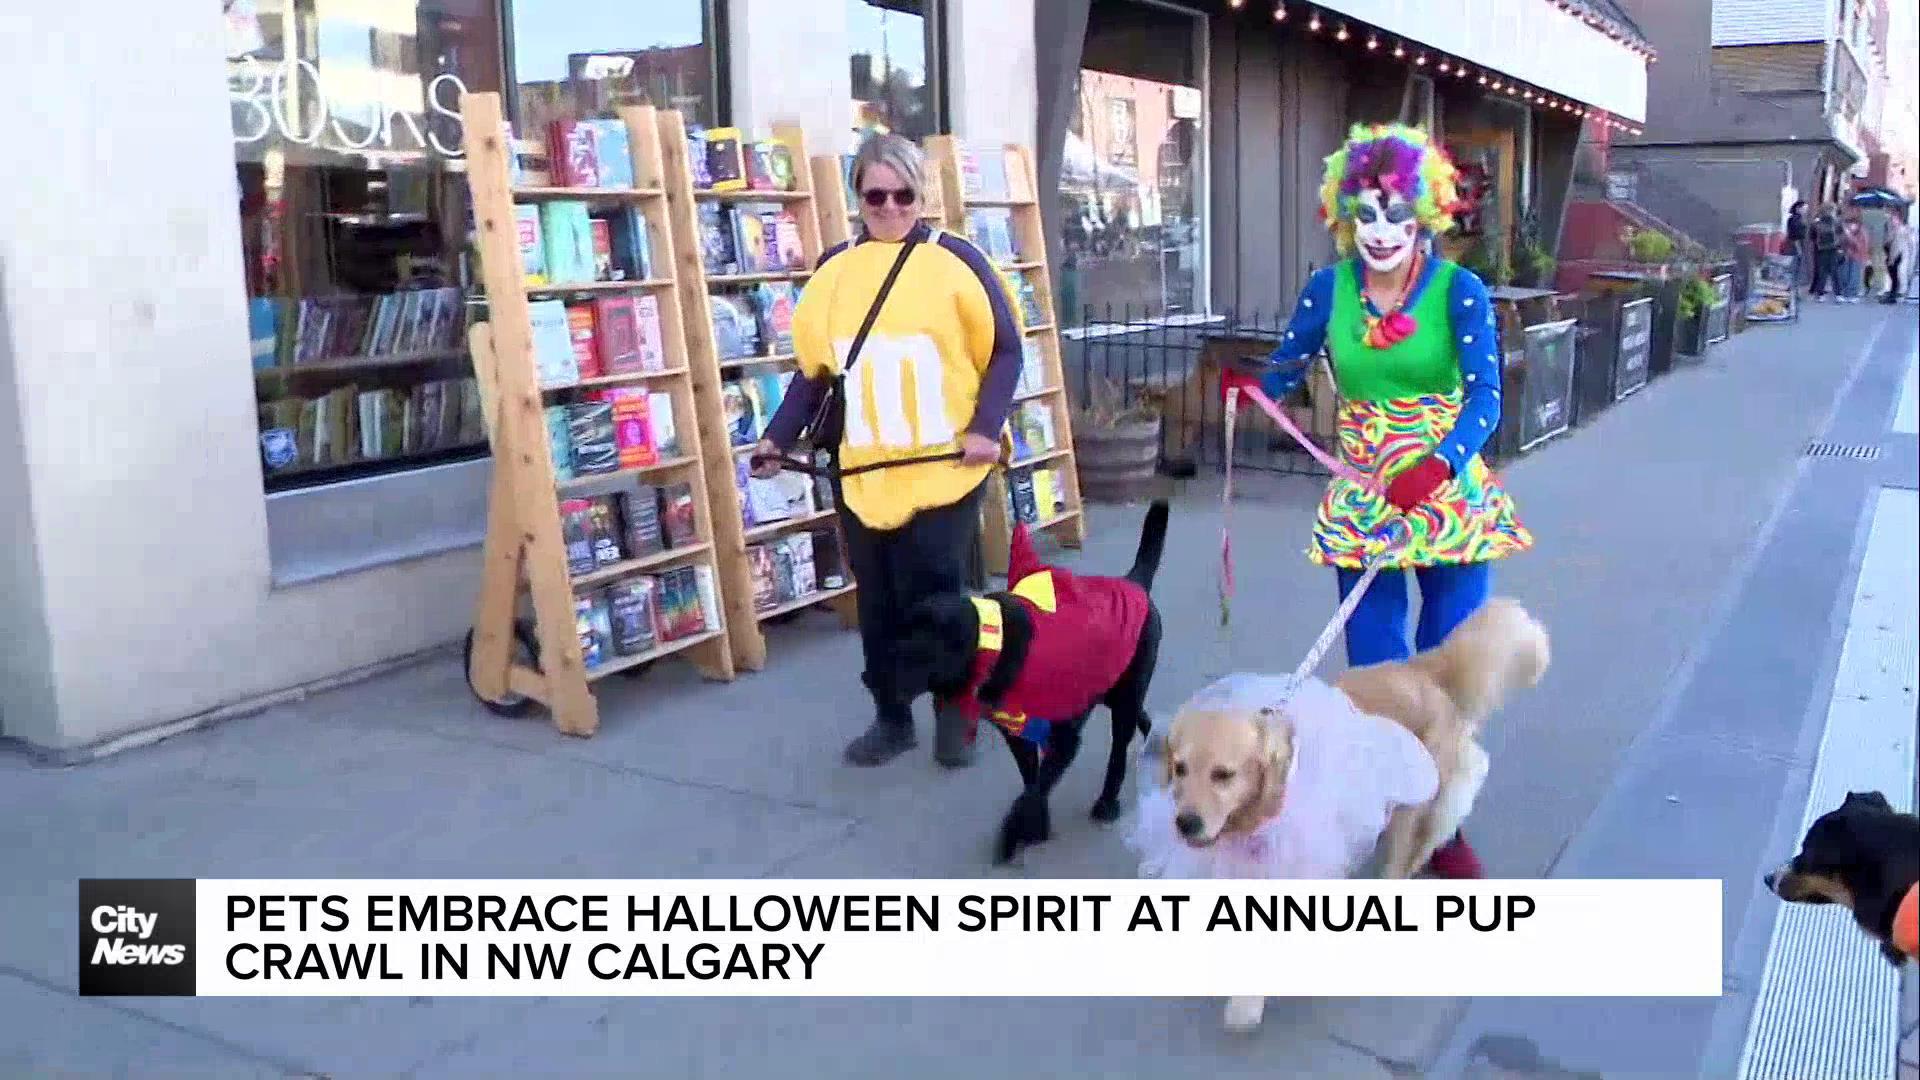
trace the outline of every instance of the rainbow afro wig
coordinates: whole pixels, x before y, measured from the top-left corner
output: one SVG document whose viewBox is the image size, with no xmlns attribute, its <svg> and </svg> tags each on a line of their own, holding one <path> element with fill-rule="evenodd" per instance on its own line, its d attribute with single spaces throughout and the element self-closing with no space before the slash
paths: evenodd
<svg viewBox="0 0 1920 1080">
<path fill-rule="evenodd" d="M 1389 197 L 1397 195 L 1411 202 L 1422 229 L 1440 236 L 1454 226 L 1453 212 L 1461 208 L 1456 181 L 1457 171 L 1449 156 L 1419 128 L 1397 124 L 1353 125 L 1344 144 L 1325 159 L 1326 167 L 1321 188 L 1320 216 L 1333 232 L 1339 252 L 1350 255 L 1355 249 L 1355 210 L 1362 192 L 1376 188 Z"/>
</svg>

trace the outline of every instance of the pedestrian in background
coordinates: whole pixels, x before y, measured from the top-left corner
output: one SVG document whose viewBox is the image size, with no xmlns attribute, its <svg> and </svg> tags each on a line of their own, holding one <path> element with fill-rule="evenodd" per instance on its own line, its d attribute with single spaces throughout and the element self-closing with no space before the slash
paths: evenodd
<svg viewBox="0 0 1920 1080">
<path fill-rule="evenodd" d="M 1914 246 L 1914 227 L 1897 220 L 1889 222 L 1887 256 L 1887 268 L 1888 288 L 1882 303 L 1892 304 L 1899 303 L 1902 297 L 1902 286 L 1911 263 Z"/>
<path fill-rule="evenodd" d="M 1796 289 L 1808 282 L 1811 269 L 1808 247 L 1808 227 L 1806 218 L 1807 202 L 1798 199 L 1791 207 L 1786 220 L 1786 239 L 1784 252 L 1793 259 L 1793 279 Z"/>
<path fill-rule="evenodd" d="M 1838 295 L 1838 276 L 1840 268 L 1843 236 L 1841 226 L 1832 206 L 1823 205 L 1818 210 L 1809 228 L 1813 268 L 1812 294 L 1815 300 L 1825 302 L 1827 291 L 1832 290 Z"/>
<path fill-rule="evenodd" d="M 825 253 L 796 305 L 792 321 L 798 372 L 752 456 L 756 475 L 777 473 L 777 459 L 808 429 L 821 449 L 837 447 L 841 478 L 836 491 L 857 599 L 865 684 L 875 707 L 871 726 L 847 745 L 844 757 L 856 766 L 878 766 L 916 745 L 911 700 L 893 684 L 893 651 L 902 618 L 924 597 L 977 585 L 978 508 L 984 483 L 1001 455 L 1001 437 L 1022 365 L 1021 325 L 1008 288 L 980 250 L 963 237 L 932 229 L 921 218 L 927 176 L 923 154 L 908 138 L 878 133 L 864 141 L 850 165 L 850 179 L 860 205 L 860 234 Z M 949 768 L 969 763 L 972 747 L 964 715 L 936 706 L 934 757 Z"/>
<path fill-rule="evenodd" d="M 1870 246 L 1865 228 L 1857 211 L 1850 213 L 1843 226 L 1842 255 L 1843 302 L 1859 304 L 1865 289 L 1864 283 L 1866 268 L 1871 256 Z"/>
</svg>

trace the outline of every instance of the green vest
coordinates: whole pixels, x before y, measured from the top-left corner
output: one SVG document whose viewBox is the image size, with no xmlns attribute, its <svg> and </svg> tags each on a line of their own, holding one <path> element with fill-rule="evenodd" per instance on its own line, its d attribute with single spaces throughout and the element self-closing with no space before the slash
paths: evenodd
<svg viewBox="0 0 1920 1080">
<path fill-rule="evenodd" d="M 1459 364 L 1452 337 L 1448 300 L 1455 263 L 1439 260 L 1416 302 L 1405 313 L 1417 322 L 1418 329 L 1409 337 L 1383 350 L 1365 345 L 1366 322 L 1359 261 L 1348 260 L 1337 267 L 1334 299 L 1326 341 L 1339 394 L 1347 401 L 1382 401 L 1452 393 L 1461 387 Z"/>
</svg>

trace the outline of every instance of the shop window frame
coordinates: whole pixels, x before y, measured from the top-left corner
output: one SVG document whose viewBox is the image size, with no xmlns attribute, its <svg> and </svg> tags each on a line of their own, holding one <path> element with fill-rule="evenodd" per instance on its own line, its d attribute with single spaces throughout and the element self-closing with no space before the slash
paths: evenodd
<svg viewBox="0 0 1920 1080">
<path fill-rule="evenodd" d="M 1063 339 L 1079 341 L 1132 332 L 1141 328 L 1184 327 L 1219 324 L 1225 321 L 1213 295 L 1214 213 L 1212 174 L 1213 97 L 1212 38 L 1208 12 L 1173 0 L 1113 0 L 1115 2 L 1156 9 L 1191 20 L 1193 69 L 1201 104 L 1197 158 L 1193 183 L 1197 193 L 1198 249 L 1194 288 L 1195 310 L 1128 319 L 1124 325 L 1100 324 L 1066 326 L 1064 318 L 1058 332 Z M 1075 73 L 1092 69 L 1085 67 L 1084 56 Z M 1108 70 L 1108 74 L 1127 74 Z"/>
<path fill-rule="evenodd" d="M 732 124 L 734 98 L 731 74 L 730 8 L 733 0 L 697 0 L 702 6 L 702 43 L 708 51 L 708 74 L 712 88 L 713 112 L 711 127 L 726 127 Z M 515 56 L 517 51 L 514 33 L 514 7 L 520 0 L 495 0 L 502 40 L 501 50 L 503 99 L 508 119 L 518 128 L 522 123 L 523 110 Z M 633 0 L 637 18 L 639 6 L 657 0 Z"/>
</svg>

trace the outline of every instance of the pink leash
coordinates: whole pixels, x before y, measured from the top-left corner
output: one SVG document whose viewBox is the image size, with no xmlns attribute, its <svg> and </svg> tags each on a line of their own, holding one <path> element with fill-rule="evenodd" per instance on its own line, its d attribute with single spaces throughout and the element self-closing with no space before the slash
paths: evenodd
<svg viewBox="0 0 1920 1080">
<path fill-rule="evenodd" d="M 1239 395 L 1243 392 L 1303 448 L 1332 473 L 1379 494 L 1384 490 L 1377 482 L 1320 450 L 1262 390 L 1253 387 L 1229 386 L 1226 395 L 1223 502 L 1222 511 L 1221 626 L 1227 637 L 1227 652 L 1231 654 L 1231 633 L 1228 628 L 1233 580 L 1230 528 L 1234 441 Z M 1291 676 L 1290 686 L 1277 704 L 1283 704 L 1292 693 L 1318 667 L 1380 569 L 1390 560 L 1385 534 L 1400 530 L 1410 542 L 1412 533 L 1403 515 L 1375 537 L 1375 545 L 1360 578 Z"/>
</svg>

